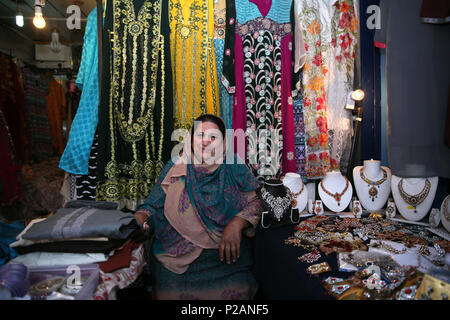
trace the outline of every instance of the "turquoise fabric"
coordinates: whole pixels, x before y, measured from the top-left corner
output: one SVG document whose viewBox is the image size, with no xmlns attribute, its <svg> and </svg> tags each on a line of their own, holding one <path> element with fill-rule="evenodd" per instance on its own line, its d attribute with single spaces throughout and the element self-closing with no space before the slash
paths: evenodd
<svg viewBox="0 0 450 320">
<path fill-rule="evenodd" d="M 235 0 L 236 12 L 236 16 L 237 20 L 240 24 L 244 24 L 249 21 L 254 20 L 258 18 L 262 18 L 261 12 L 256 4 L 252 3 L 248 0 Z M 290 23 L 290 13 L 292 1 L 280 0 L 272 0 L 271 8 L 270 8 L 269 12 L 265 18 L 270 19 L 279 23 Z"/>
<path fill-rule="evenodd" d="M 223 63 L 224 45 L 225 39 L 214 39 L 214 43 L 216 59 L 216 68 L 219 85 L 219 94 L 220 112 L 220 116 L 224 121 L 226 129 L 232 129 L 232 117 L 233 99 L 233 95 L 229 94 L 227 90 L 224 86 L 221 80 L 222 77 Z"/>
<path fill-rule="evenodd" d="M 97 8 L 94 8 L 92 12 L 88 15 L 86 28 L 84 38 L 84 43 L 81 62 L 76 82 L 77 85 L 82 91 L 79 107 L 71 127 L 68 142 L 59 164 L 59 168 L 73 174 L 84 175 L 88 175 L 88 163 L 98 121 L 99 90 L 98 85 L 98 55 L 97 32 Z"/>
<path fill-rule="evenodd" d="M 22 222 L 18 221 L 8 224 L 0 221 L 0 266 L 6 263 L 10 260 L 18 256 L 18 253 L 13 249 L 8 246 L 16 240 L 17 235 L 24 230 L 25 226 Z"/>
</svg>

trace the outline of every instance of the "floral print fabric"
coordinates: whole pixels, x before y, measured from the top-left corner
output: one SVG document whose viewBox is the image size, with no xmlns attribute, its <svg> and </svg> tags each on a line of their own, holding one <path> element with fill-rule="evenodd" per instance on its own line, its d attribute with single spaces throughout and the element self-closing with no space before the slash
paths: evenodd
<svg viewBox="0 0 450 320">
<path fill-rule="evenodd" d="M 353 74 L 354 52 L 357 41 L 357 32 L 359 25 L 352 0 L 323 0 L 319 1 L 305 0 L 296 0 L 295 4 L 296 22 L 302 32 L 306 61 L 303 67 L 303 107 L 305 127 L 306 149 L 306 173 L 308 178 L 321 178 L 331 169 L 341 168 L 341 161 L 349 146 L 351 130 L 351 114 L 345 110 L 346 99 L 353 87 Z"/>
</svg>

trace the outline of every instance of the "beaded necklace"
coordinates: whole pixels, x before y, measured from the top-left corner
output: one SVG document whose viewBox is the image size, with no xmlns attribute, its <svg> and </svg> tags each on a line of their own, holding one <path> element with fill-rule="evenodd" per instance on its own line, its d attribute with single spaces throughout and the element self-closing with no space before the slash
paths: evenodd
<svg viewBox="0 0 450 320">
<path fill-rule="evenodd" d="M 382 167 L 381 169 L 383 172 L 383 178 L 377 181 L 373 181 L 364 176 L 364 172 L 362 167 L 360 170 L 360 175 L 361 179 L 367 183 L 369 183 L 368 184 L 370 188 L 368 192 L 369 192 L 369 195 L 372 199 L 373 203 L 376 197 L 377 199 L 378 191 L 376 187 L 380 188 L 380 185 L 384 183 L 387 179 L 388 176 L 386 171 Z"/>
</svg>

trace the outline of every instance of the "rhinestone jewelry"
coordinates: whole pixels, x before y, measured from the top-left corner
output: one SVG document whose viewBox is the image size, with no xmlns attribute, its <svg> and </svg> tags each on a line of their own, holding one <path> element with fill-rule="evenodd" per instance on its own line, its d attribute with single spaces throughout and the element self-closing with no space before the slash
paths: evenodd
<svg viewBox="0 0 450 320">
<path fill-rule="evenodd" d="M 383 172 L 383 178 L 377 181 L 373 181 L 364 176 L 363 166 L 360 170 L 360 175 L 361 179 L 367 183 L 370 188 L 369 191 L 369 195 L 372 199 L 372 203 L 377 197 L 378 193 L 378 191 L 376 187 L 380 188 L 380 185 L 386 181 L 388 177 L 386 170 L 382 168 L 381 169 Z"/>
<path fill-rule="evenodd" d="M 429 180 L 427 179 L 426 178 L 425 184 L 421 192 L 415 195 L 411 195 L 405 192 L 403 188 L 403 179 L 401 179 L 398 184 L 398 187 L 400 195 L 405 202 L 414 208 L 414 212 L 417 213 L 417 211 L 416 207 L 422 203 L 426 198 L 428 195 L 431 188 L 431 184 Z"/>
<path fill-rule="evenodd" d="M 338 202 L 338 206 L 340 206 L 340 202 L 342 198 L 342 196 L 347 190 L 349 186 L 349 182 L 347 178 L 345 177 L 343 178 L 346 180 L 346 184 L 344 190 L 340 193 L 337 192 L 335 193 L 334 194 L 325 189 L 324 185 L 323 184 L 323 179 L 320 183 L 320 185 L 323 191 L 328 195 L 332 197 Z"/>
<path fill-rule="evenodd" d="M 303 261 L 301 262 L 313 263 L 317 261 L 321 258 L 321 254 L 316 250 L 313 250 L 315 251 L 303 255 L 299 257 L 298 256 L 298 260 Z"/>
<path fill-rule="evenodd" d="M 264 201 L 269 205 L 273 212 L 277 220 L 280 221 L 285 211 L 291 204 L 291 197 L 289 193 L 284 197 L 275 197 L 271 194 L 263 187 L 261 190 L 261 195 Z"/>
</svg>

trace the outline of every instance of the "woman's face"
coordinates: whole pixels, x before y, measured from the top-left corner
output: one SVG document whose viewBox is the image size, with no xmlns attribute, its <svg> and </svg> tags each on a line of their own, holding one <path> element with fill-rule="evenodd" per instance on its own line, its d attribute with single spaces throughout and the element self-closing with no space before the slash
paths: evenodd
<svg viewBox="0 0 450 320">
<path fill-rule="evenodd" d="M 194 155 L 197 161 L 204 163 L 213 164 L 215 157 L 223 153 L 224 143 L 222 134 L 216 124 L 209 122 L 201 122 L 197 127 L 194 133 L 193 140 L 193 145 Z"/>
</svg>

